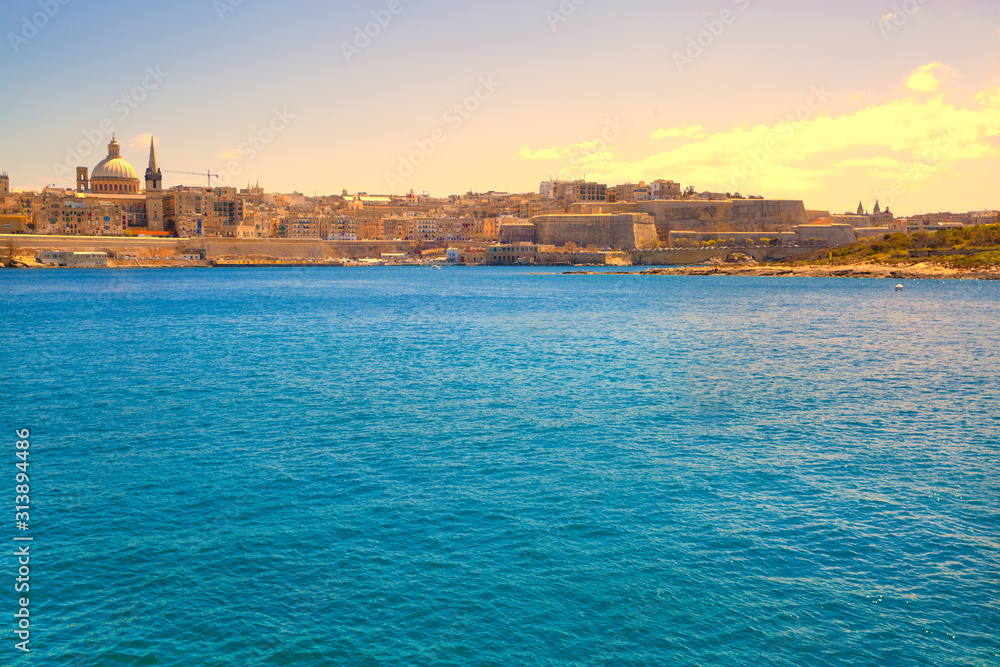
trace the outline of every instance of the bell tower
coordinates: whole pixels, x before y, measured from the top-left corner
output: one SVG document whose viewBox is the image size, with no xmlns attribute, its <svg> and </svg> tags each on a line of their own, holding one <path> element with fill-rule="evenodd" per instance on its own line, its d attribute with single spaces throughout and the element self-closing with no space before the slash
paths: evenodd
<svg viewBox="0 0 1000 667">
<path fill-rule="evenodd" d="M 77 173 L 77 192 L 82 193 L 87 192 L 90 188 L 89 182 L 88 167 L 77 167 L 76 171 Z"/>
<path fill-rule="evenodd" d="M 145 174 L 146 190 L 146 205 L 147 223 L 149 231 L 165 231 L 165 226 L 163 218 L 162 187 L 162 172 L 158 167 L 156 159 L 154 141 L 151 136 L 149 163 Z"/>
<path fill-rule="evenodd" d="M 10 189 L 9 178 L 7 172 L 2 172 L 0 175 L 0 195 L 6 195 L 10 194 Z"/>
</svg>

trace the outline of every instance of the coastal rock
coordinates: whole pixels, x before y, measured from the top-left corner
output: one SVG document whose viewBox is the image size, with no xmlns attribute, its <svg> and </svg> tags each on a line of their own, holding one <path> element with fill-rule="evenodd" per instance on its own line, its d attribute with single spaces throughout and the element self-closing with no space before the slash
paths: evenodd
<svg viewBox="0 0 1000 667">
<path fill-rule="evenodd" d="M 749 266 L 755 266 L 759 264 L 754 258 L 744 253 L 730 253 L 726 259 L 726 263 L 733 264 L 737 264 Z"/>
</svg>

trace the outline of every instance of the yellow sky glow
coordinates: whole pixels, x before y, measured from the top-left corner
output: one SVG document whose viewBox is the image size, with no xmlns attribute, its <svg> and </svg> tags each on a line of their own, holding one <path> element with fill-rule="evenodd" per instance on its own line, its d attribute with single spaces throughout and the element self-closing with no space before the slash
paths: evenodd
<svg viewBox="0 0 1000 667">
<path fill-rule="evenodd" d="M 961 171 L 963 167 L 984 159 L 996 159 L 1000 145 L 1000 88 L 979 91 L 973 104 L 950 103 L 942 92 L 929 97 L 923 93 L 938 91 L 942 77 L 954 71 L 938 62 L 914 69 L 906 83 L 911 93 L 836 116 L 827 115 L 822 108 L 804 120 L 711 132 L 699 126 L 655 130 L 650 136 L 650 155 L 636 160 L 617 159 L 614 144 L 595 151 L 560 171 L 559 178 L 586 178 L 612 184 L 677 177 L 704 190 L 807 199 L 818 196 L 830 182 L 858 182 L 866 190 L 898 183 L 908 190 L 916 190 L 936 175 Z M 657 150 L 658 140 L 667 137 L 687 137 L 686 143 L 666 150 Z M 573 146 L 544 151 L 548 159 L 562 158 L 573 153 Z"/>
</svg>

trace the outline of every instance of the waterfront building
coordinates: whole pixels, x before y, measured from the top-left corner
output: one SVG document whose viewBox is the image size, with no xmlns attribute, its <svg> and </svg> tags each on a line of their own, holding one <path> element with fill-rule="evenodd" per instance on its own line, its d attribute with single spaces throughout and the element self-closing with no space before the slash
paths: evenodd
<svg viewBox="0 0 1000 667">
<path fill-rule="evenodd" d="M 83 252 L 61 251 L 40 251 L 36 253 L 36 259 L 42 264 L 47 265 L 65 267 L 108 267 L 108 255 L 104 252 Z"/>
<path fill-rule="evenodd" d="M 536 244 L 522 243 L 517 244 L 504 244 L 493 246 L 486 248 L 485 259 L 485 264 L 496 265 L 525 265 L 534 263 L 540 250 Z"/>
</svg>

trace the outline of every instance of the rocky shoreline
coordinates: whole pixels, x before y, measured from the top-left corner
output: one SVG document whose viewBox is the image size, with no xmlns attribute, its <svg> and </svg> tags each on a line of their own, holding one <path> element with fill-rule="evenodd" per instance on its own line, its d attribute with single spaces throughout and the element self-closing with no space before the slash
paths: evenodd
<svg viewBox="0 0 1000 667">
<path fill-rule="evenodd" d="M 594 271 L 566 271 L 561 275 L 639 275 L 710 276 L 797 277 L 819 277 L 864 278 L 905 280 L 941 279 L 1000 280 L 1000 268 L 978 269 L 959 269 L 928 263 L 902 266 L 873 264 L 835 265 L 807 265 L 795 266 L 766 264 L 758 265 L 721 265 L 686 267 L 666 267 L 635 271 L 598 272 Z"/>
</svg>

